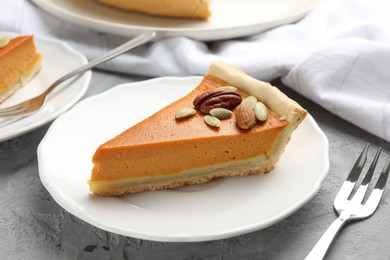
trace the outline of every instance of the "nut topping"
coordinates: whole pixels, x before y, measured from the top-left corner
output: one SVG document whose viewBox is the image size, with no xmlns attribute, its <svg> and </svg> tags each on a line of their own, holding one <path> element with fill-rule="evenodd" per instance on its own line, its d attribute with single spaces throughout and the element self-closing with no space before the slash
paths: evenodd
<svg viewBox="0 0 390 260">
<path fill-rule="evenodd" d="M 209 99 L 208 99 L 202 103 L 199 109 L 201 113 L 205 114 L 209 113 L 211 109 L 216 108 L 221 108 L 232 109 L 239 105 L 241 102 L 241 97 L 237 95 L 225 94 L 213 97 Z"/>
<path fill-rule="evenodd" d="M 249 96 L 245 98 L 242 102 L 242 103 L 247 105 L 252 108 L 254 108 L 257 101 L 257 98 L 254 96 Z"/>
<path fill-rule="evenodd" d="M 204 120 L 209 126 L 217 128 L 220 127 L 221 121 L 217 118 L 213 116 L 207 115 L 205 117 L 204 115 Z"/>
<path fill-rule="evenodd" d="M 230 93 L 230 91 L 228 91 L 221 89 L 213 89 L 215 90 L 208 91 L 200 94 L 194 99 L 193 104 L 195 108 L 201 107 L 199 106 L 206 100 L 215 96 L 217 96 L 223 94 L 227 92 Z"/>
<path fill-rule="evenodd" d="M 190 107 L 186 107 L 188 108 L 184 108 L 180 110 L 175 113 L 175 118 L 177 119 L 181 119 L 186 118 L 192 116 L 196 114 L 196 110 Z"/>
<path fill-rule="evenodd" d="M 220 108 L 233 109 L 241 103 L 242 99 L 240 95 L 236 91 L 218 90 L 218 89 L 203 93 L 199 95 L 194 99 L 193 104 L 195 108 L 200 110 L 201 113 L 208 114 L 211 109 L 216 108 Z"/>
<path fill-rule="evenodd" d="M 230 118 L 233 114 L 233 112 L 227 109 L 223 108 L 214 108 L 209 111 L 210 115 L 218 118 L 219 119 L 226 119 Z"/>
<path fill-rule="evenodd" d="M 267 120 L 268 114 L 268 109 L 263 103 L 259 102 L 255 96 L 247 96 L 244 100 L 240 95 L 237 88 L 233 86 L 222 86 L 200 94 L 193 100 L 194 109 L 190 108 L 183 109 L 177 112 L 175 117 L 178 119 L 189 117 L 195 114 L 195 109 L 205 114 L 204 120 L 210 127 L 220 127 L 221 120 L 230 118 L 234 114 L 236 123 L 239 128 L 246 130 L 253 128 L 256 124 L 257 120 L 262 121 Z"/>
<path fill-rule="evenodd" d="M 257 102 L 254 107 L 254 111 L 257 119 L 260 121 L 265 121 L 268 117 L 268 110 L 266 106 L 261 102 Z"/>
<path fill-rule="evenodd" d="M 6 36 L 0 36 L 0 48 L 3 48 L 4 47 L 9 43 L 10 39 Z"/>
<path fill-rule="evenodd" d="M 235 109 L 234 113 L 236 121 L 238 127 L 245 130 L 250 129 L 255 126 L 256 122 L 256 117 L 253 108 L 252 108 L 245 104 L 241 104 Z"/>
<path fill-rule="evenodd" d="M 221 86 L 223 87 L 218 87 L 215 89 L 221 90 L 225 90 L 237 92 L 238 90 L 236 87 L 232 86 Z"/>
</svg>

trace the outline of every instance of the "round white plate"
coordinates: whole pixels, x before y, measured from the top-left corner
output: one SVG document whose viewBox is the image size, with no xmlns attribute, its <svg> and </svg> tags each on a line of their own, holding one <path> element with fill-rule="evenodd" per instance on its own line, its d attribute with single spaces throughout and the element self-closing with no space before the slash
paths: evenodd
<svg viewBox="0 0 390 260">
<path fill-rule="evenodd" d="M 156 17 L 128 12 L 105 6 L 100 4 L 93 0 L 31 0 L 36 4 L 53 15 L 70 22 L 93 29 L 104 32 L 126 36 L 134 36 L 146 31 L 157 31 L 162 37 L 171 36 L 185 36 L 200 40 L 215 40 L 232 38 L 250 35 L 281 25 L 294 22 L 301 18 L 316 5 L 319 0 L 263 0 L 212 0 L 211 5 L 213 15 L 209 20 L 205 21 Z"/>
<path fill-rule="evenodd" d="M 53 123 L 38 148 L 39 173 L 42 182 L 54 199 L 65 209 L 76 216 L 93 225 L 105 230 L 127 236 L 158 241 L 201 241 L 225 238 L 261 229 L 277 222 L 291 214 L 307 202 L 319 189 L 328 171 L 329 164 L 328 155 L 328 141 L 311 116 L 307 117 L 297 129 L 275 169 L 267 175 L 218 179 L 206 184 L 188 186 L 177 189 L 142 193 L 119 197 L 97 197 L 90 194 L 87 182 L 92 168 L 91 159 L 98 145 L 104 142 L 186 94 L 200 82 L 200 77 L 173 78 L 168 77 L 117 86 L 99 95 L 83 100 Z"/>
<path fill-rule="evenodd" d="M 56 80 L 68 72 L 77 68 L 87 63 L 87 59 L 80 53 L 76 51 L 62 41 L 34 36 L 34 41 L 38 51 L 43 55 L 42 64 L 42 69 L 33 79 L 0 105 L 0 109 L 20 102 L 33 97 L 41 93 Z M 29 116 L 17 119 L 11 118 L 0 118 L 0 141 L 4 141 L 28 132 L 51 121 L 67 110 L 83 97 L 88 87 L 91 77 L 91 72 L 89 71 L 80 76 L 70 79 L 59 86 L 58 90 L 54 90 L 44 106 L 37 112 Z M 14 38 L 17 34 L 7 32 L 0 32 L 0 35 L 7 35 Z"/>
</svg>

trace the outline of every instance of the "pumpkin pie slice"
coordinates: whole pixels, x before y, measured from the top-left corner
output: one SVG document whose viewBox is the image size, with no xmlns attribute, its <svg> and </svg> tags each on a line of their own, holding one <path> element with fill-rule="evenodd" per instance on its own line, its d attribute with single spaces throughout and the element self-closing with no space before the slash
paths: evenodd
<svg viewBox="0 0 390 260">
<path fill-rule="evenodd" d="M 150 15 L 159 16 L 182 18 L 189 18 L 206 19 L 211 16 L 210 5 L 211 0 L 185 0 L 187 1 L 179 0 L 144 0 L 140 1 L 128 0 L 96 0 L 101 3 L 109 6 L 118 8 L 129 11 L 137 12 Z"/>
<path fill-rule="evenodd" d="M 1 103 L 29 81 L 37 74 L 41 67 L 41 55 L 37 51 L 33 40 L 33 36 L 30 35 L 26 36 L 21 36 L 10 39 L 9 42 L 0 48 L 0 103 Z"/>
<path fill-rule="evenodd" d="M 279 159 L 290 139 L 292 133 L 306 116 L 307 111 L 276 88 L 265 82 L 260 81 L 246 74 L 242 70 L 221 62 L 213 62 L 201 82 L 194 90 L 184 97 L 171 104 L 98 147 L 92 159 L 94 165 L 89 183 L 91 192 L 97 195 L 108 196 L 180 187 L 185 185 L 205 183 L 215 178 L 265 173 L 271 171 Z M 181 119 L 175 119 L 176 112 L 184 108 L 193 107 L 194 98 L 224 86 L 235 86 L 242 97 L 254 96 L 268 108 L 268 117 L 263 121 L 258 121 L 249 129 L 238 128 L 236 115 L 222 121 L 219 127 L 208 126 L 204 120 L 205 115 L 198 111 L 194 115 Z"/>
</svg>

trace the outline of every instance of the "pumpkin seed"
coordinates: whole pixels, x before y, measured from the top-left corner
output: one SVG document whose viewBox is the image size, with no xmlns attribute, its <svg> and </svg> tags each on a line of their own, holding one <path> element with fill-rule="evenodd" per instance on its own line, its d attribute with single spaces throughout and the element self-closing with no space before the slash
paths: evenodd
<svg viewBox="0 0 390 260">
<path fill-rule="evenodd" d="M 230 118 L 233 114 L 233 112 L 227 109 L 223 108 L 214 108 L 209 111 L 210 115 L 215 117 L 219 119 L 226 119 Z"/>
<path fill-rule="evenodd" d="M 257 98 L 254 96 L 249 96 L 245 98 L 242 102 L 244 104 L 252 108 L 254 108 L 255 105 L 257 101 Z"/>
<path fill-rule="evenodd" d="M 236 87 L 232 86 L 223 86 L 221 87 L 220 87 L 215 88 L 219 90 L 234 91 L 238 91 L 238 89 Z"/>
<path fill-rule="evenodd" d="M 257 102 L 255 105 L 254 110 L 256 117 L 259 121 L 265 121 L 268 117 L 268 110 L 266 106 L 261 102 Z"/>
<path fill-rule="evenodd" d="M 6 46 L 9 42 L 9 38 L 6 36 L 1 36 L 0 39 L 0 48 L 2 48 Z"/>
<path fill-rule="evenodd" d="M 184 108 L 180 110 L 175 113 L 175 118 L 178 119 L 182 119 L 187 117 L 192 116 L 196 114 L 196 110 L 194 108 L 188 107 L 186 108 Z"/>
<path fill-rule="evenodd" d="M 204 117 L 204 121 L 210 126 L 215 127 L 220 127 L 221 121 L 217 118 L 213 116 L 207 115 Z"/>
</svg>

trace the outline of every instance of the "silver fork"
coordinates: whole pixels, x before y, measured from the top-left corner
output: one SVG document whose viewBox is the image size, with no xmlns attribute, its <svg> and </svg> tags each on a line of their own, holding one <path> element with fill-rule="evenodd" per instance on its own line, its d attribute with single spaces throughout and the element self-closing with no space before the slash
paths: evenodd
<svg viewBox="0 0 390 260">
<path fill-rule="evenodd" d="M 147 32 L 142 34 L 121 45 L 102 56 L 78 68 L 63 76 L 48 87 L 44 92 L 37 96 L 12 106 L 7 107 L 0 109 L 0 117 L 15 117 L 26 116 L 38 110 L 44 104 L 48 94 L 55 88 L 59 85 L 66 80 L 95 67 L 100 64 L 109 60 L 144 43 L 156 36 L 156 32 Z"/>
<path fill-rule="evenodd" d="M 364 178 L 355 194 L 353 194 L 354 188 L 366 161 L 369 144 L 367 144 L 338 193 L 334 201 L 334 208 L 338 215 L 338 218 L 331 224 L 318 242 L 305 259 L 307 260 L 318 259 L 323 259 L 328 249 L 338 232 L 345 223 L 350 220 L 363 219 L 370 217 L 375 211 L 381 199 L 386 182 L 388 178 L 390 167 L 390 155 L 387 159 L 381 173 L 375 186 L 367 200 L 364 201 L 367 191 L 370 182 L 376 167 L 382 148 L 379 148 Z"/>
</svg>

